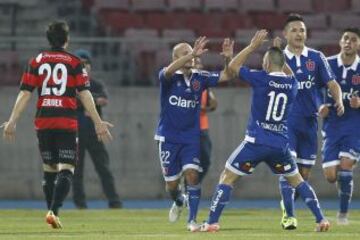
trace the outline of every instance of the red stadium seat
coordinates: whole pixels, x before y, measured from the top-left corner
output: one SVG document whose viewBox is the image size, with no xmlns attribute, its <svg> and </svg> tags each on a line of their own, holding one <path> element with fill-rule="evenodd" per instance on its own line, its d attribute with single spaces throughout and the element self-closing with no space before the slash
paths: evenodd
<svg viewBox="0 0 360 240">
<path fill-rule="evenodd" d="M 120 32 L 128 28 L 139 28 L 144 27 L 144 22 L 142 16 L 137 14 L 131 13 L 123 13 L 118 11 L 110 10 L 103 10 L 99 12 L 100 22 L 102 22 L 103 26 L 111 28 L 113 32 Z"/>
<path fill-rule="evenodd" d="M 283 12 L 290 12 L 307 13 L 315 11 L 313 9 L 312 0 L 301 0 L 299 3 L 299 0 L 278 0 L 278 8 Z"/>
<path fill-rule="evenodd" d="M 306 25 L 308 29 L 326 29 L 327 27 L 327 16 L 324 14 L 313 14 L 311 15 L 304 15 L 303 17 Z"/>
<path fill-rule="evenodd" d="M 358 0 L 352 0 L 351 5 L 351 10 L 355 12 L 360 13 L 360 1 Z"/>
<path fill-rule="evenodd" d="M 258 28 L 264 28 L 270 30 L 279 29 L 283 29 L 285 23 L 287 18 L 287 16 L 282 14 L 261 13 L 260 13 L 256 13 L 258 14 L 252 14 L 253 21 L 255 26 Z"/>
<path fill-rule="evenodd" d="M 188 10 L 186 11 L 193 10 L 200 10 L 202 6 L 201 5 L 201 0 L 168 0 L 170 10 Z"/>
<path fill-rule="evenodd" d="M 225 14 L 224 12 L 222 19 L 222 28 L 227 29 L 231 30 L 229 31 L 234 31 L 238 29 L 245 28 L 251 28 L 253 27 L 253 23 L 251 18 L 247 15 L 238 14 L 234 13 L 229 13 Z"/>
<path fill-rule="evenodd" d="M 315 0 L 313 1 L 314 7 L 314 9 L 319 12 L 336 12 L 345 11 L 350 9 L 350 0 Z"/>
<path fill-rule="evenodd" d="M 348 27 L 359 27 L 360 25 L 360 17 L 359 15 L 351 14 L 344 15 L 344 14 L 336 14 L 332 15 L 331 16 L 331 26 L 336 29 L 340 29 L 341 30 Z"/>
<path fill-rule="evenodd" d="M 174 39 L 178 41 L 193 41 L 195 38 L 195 34 L 193 30 L 187 29 L 164 29 L 162 32 L 162 36 L 165 38 L 169 38 Z"/>
<path fill-rule="evenodd" d="M 95 0 L 95 2 L 94 7 L 97 9 L 104 9 L 121 10 L 128 10 L 130 9 L 130 5 L 129 0 Z"/>
<path fill-rule="evenodd" d="M 177 13 L 171 12 L 173 13 L 147 13 L 145 16 L 145 22 L 147 27 L 149 28 L 153 28 L 161 30 L 162 29 L 168 29 L 177 28 L 181 29 L 186 28 L 186 24 L 185 24 L 187 17 L 186 13 Z"/>
<path fill-rule="evenodd" d="M 233 10 L 237 11 L 239 9 L 238 0 L 228 0 L 224 1 L 214 0 L 204 0 L 204 5 L 206 10 L 219 10 L 223 11 L 228 10 Z"/>
<path fill-rule="evenodd" d="M 220 29 L 209 28 L 205 29 L 202 29 L 198 31 L 198 36 L 205 36 L 211 38 L 233 38 L 233 33 L 227 29 Z"/>
<path fill-rule="evenodd" d="M 246 12 L 275 12 L 275 9 L 274 0 L 250 0 L 252 1 L 246 0 L 240 0 L 240 10 Z"/>
<path fill-rule="evenodd" d="M 136 11 L 165 11 L 166 9 L 165 0 L 131 0 L 132 4 L 132 9 Z"/>
</svg>

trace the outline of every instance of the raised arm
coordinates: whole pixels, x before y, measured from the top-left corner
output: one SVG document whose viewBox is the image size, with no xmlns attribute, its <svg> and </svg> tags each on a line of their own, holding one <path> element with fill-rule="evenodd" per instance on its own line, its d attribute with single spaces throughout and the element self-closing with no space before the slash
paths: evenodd
<svg viewBox="0 0 360 240">
<path fill-rule="evenodd" d="M 195 42 L 192 52 L 173 61 L 170 65 L 165 68 L 164 74 L 167 79 L 171 79 L 170 78 L 175 72 L 183 67 L 186 63 L 194 58 L 198 57 L 207 51 L 209 50 L 204 48 L 208 41 L 205 36 L 202 36 L 204 37 L 199 37 Z"/>
<path fill-rule="evenodd" d="M 225 38 L 222 45 L 222 52 L 220 53 L 224 58 L 224 68 L 222 72 L 221 70 L 219 82 L 222 82 L 230 80 L 234 78 L 234 76 L 232 72 L 229 68 L 229 64 L 233 56 L 234 41 L 229 39 L 230 38 Z"/>
<path fill-rule="evenodd" d="M 29 91 L 25 90 L 21 90 L 18 95 L 14 106 L 9 119 L 8 121 L 3 123 L 0 127 L 2 128 L 3 127 L 4 128 L 3 135 L 4 139 L 8 141 L 14 141 L 15 139 L 16 124 L 22 113 L 28 104 L 31 98 L 32 93 Z"/>
<path fill-rule="evenodd" d="M 104 142 L 107 141 L 112 140 L 112 136 L 108 128 L 114 126 L 106 121 L 102 121 L 96 109 L 94 101 L 92 96 L 89 90 L 84 90 L 79 92 L 79 98 L 83 105 L 85 109 L 89 114 L 90 117 L 94 123 L 97 136 L 99 140 Z"/>
<path fill-rule="evenodd" d="M 250 55 L 253 52 L 262 45 L 267 36 L 268 32 L 267 31 L 263 29 L 264 30 L 257 31 L 251 41 L 249 45 L 246 47 L 232 59 L 229 65 L 229 68 L 232 73 L 236 76 L 238 76 L 240 67 L 243 65 Z"/>
</svg>

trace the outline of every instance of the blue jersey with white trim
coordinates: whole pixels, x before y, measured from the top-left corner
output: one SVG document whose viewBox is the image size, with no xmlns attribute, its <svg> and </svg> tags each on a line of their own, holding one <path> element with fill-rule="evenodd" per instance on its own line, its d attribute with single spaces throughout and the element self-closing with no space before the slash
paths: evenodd
<svg viewBox="0 0 360 240">
<path fill-rule="evenodd" d="M 160 84 L 160 102 L 161 106 L 160 117 L 155 137 L 156 140 L 173 142 L 174 143 L 199 143 L 200 139 L 200 129 L 199 122 L 201 107 L 201 94 L 205 88 L 216 86 L 219 80 L 220 72 L 212 72 L 193 70 L 189 80 L 178 70 L 170 79 L 166 79 L 164 72 L 165 69 L 162 69 L 159 74 Z"/>
<path fill-rule="evenodd" d="M 351 66 L 345 66 L 339 54 L 328 58 L 328 61 L 336 77 L 336 80 L 339 84 L 342 90 L 343 96 L 343 102 L 345 110 L 344 114 L 341 117 L 337 116 L 336 109 L 332 106 L 334 105 L 334 101 L 328 90 L 325 95 L 325 103 L 330 105 L 330 112 L 327 118 L 324 119 L 323 129 L 326 135 L 327 136 L 338 135 L 355 135 L 360 136 L 360 129 L 359 125 L 360 121 L 360 109 L 351 108 L 350 104 L 350 100 L 352 96 L 360 96 L 360 63 L 359 56 L 357 56 L 354 62 Z"/>
<path fill-rule="evenodd" d="M 288 133 L 287 126 L 288 116 L 291 109 L 297 93 L 298 82 L 294 76 L 288 76 L 281 72 L 268 73 L 264 71 L 253 70 L 246 67 L 240 67 L 239 76 L 250 84 L 253 89 L 251 109 L 245 141 L 281 148 L 288 146 Z"/>
<path fill-rule="evenodd" d="M 291 117 L 296 116 L 310 117 L 311 116 L 316 117 L 318 109 L 322 102 L 321 93 L 321 89 L 331 80 L 336 79 L 323 53 L 310 48 L 304 47 L 304 48 L 300 56 L 295 55 L 286 47 L 284 51 L 286 57 L 286 61 L 294 73 L 295 76 L 298 81 L 298 93 L 291 113 Z"/>
</svg>

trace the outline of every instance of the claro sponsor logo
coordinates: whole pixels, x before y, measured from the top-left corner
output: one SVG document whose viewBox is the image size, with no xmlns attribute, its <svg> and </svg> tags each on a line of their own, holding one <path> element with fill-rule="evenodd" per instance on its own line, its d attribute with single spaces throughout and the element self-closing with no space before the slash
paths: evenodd
<svg viewBox="0 0 360 240">
<path fill-rule="evenodd" d="M 342 92 L 343 100 L 349 100 L 354 96 L 359 96 L 359 90 L 355 90 L 352 88 L 351 87 L 349 92 Z M 332 98 L 330 91 L 328 89 L 327 93 L 328 97 Z"/>
<path fill-rule="evenodd" d="M 186 108 L 195 108 L 198 103 L 199 105 L 199 101 L 191 100 L 187 100 L 177 96 L 172 95 L 169 99 L 169 102 L 171 105 Z"/>
<path fill-rule="evenodd" d="M 299 82 L 298 83 L 298 88 L 299 90 L 306 89 L 311 89 L 313 85 L 314 86 L 315 84 L 315 80 L 314 82 L 315 78 L 313 77 L 312 77 L 309 75 L 307 80 Z"/>
</svg>

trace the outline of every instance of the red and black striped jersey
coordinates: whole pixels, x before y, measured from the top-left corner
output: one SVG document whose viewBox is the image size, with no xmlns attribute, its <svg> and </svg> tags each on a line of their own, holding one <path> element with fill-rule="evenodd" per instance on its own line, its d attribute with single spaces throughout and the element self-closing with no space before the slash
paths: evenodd
<svg viewBox="0 0 360 240">
<path fill-rule="evenodd" d="M 36 87 L 38 91 L 37 111 L 35 118 L 35 128 L 38 130 L 52 129 L 76 131 L 78 126 L 77 117 L 77 104 L 76 97 L 77 91 L 88 90 L 90 85 L 88 75 L 79 58 L 63 50 L 42 51 L 37 57 L 30 60 L 26 70 L 22 77 L 20 90 L 33 91 Z"/>
</svg>

